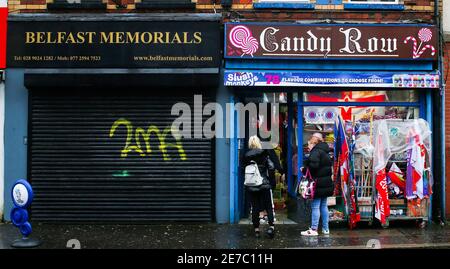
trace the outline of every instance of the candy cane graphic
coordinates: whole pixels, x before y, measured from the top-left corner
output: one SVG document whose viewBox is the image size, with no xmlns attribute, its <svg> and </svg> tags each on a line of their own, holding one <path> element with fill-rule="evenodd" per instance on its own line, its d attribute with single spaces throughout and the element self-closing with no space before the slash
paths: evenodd
<svg viewBox="0 0 450 269">
<path fill-rule="evenodd" d="M 421 42 L 418 48 L 417 46 L 417 42 L 416 38 L 412 36 L 408 36 L 404 41 L 405 44 L 412 40 L 413 44 L 413 59 L 419 58 L 427 49 L 431 49 L 431 56 L 435 56 L 436 50 L 433 45 L 426 45 L 421 49 L 422 44 L 428 42 L 432 39 L 432 35 L 433 35 L 431 30 L 427 28 L 423 28 L 419 30 L 418 35 L 419 39 Z"/>
<path fill-rule="evenodd" d="M 423 47 L 421 51 L 416 54 L 417 56 L 416 58 L 420 57 L 427 49 L 431 49 L 431 56 L 434 56 L 436 52 L 436 51 L 434 47 L 435 46 L 429 45 L 427 45 Z"/>
<path fill-rule="evenodd" d="M 417 54 L 416 49 L 417 51 L 417 42 L 416 38 L 412 36 L 408 36 L 404 41 L 404 44 L 407 44 L 411 39 L 413 42 L 413 57 L 414 59 L 418 57 Z"/>
</svg>

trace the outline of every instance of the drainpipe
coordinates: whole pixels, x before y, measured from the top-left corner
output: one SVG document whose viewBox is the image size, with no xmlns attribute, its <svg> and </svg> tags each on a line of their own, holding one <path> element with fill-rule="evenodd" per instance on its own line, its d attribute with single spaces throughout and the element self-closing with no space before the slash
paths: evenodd
<svg viewBox="0 0 450 269">
<path fill-rule="evenodd" d="M 446 206 L 445 177 L 446 179 L 445 162 L 445 86 L 443 74 L 443 47 L 442 43 L 443 35 L 442 24 L 439 13 L 439 0 L 435 0 L 434 14 L 436 23 L 438 27 L 439 35 L 438 65 L 440 86 L 441 106 L 441 140 L 442 138 L 440 154 L 441 158 L 440 157 L 441 165 L 441 202 L 441 218 L 440 220 L 441 224 L 444 224 L 446 219 Z"/>
</svg>

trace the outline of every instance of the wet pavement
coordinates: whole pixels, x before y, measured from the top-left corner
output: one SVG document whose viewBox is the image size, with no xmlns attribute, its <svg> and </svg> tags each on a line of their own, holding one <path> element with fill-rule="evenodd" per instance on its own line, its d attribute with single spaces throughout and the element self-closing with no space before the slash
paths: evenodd
<svg viewBox="0 0 450 269">
<path fill-rule="evenodd" d="M 67 249 L 68 241 L 79 242 L 81 249 L 116 249 L 121 248 L 144 249 L 261 249 L 284 248 L 367 248 L 368 242 L 371 247 L 392 248 L 450 248 L 450 226 L 443 227 L 435 224 L 430 224 L 424 229 L 419 228 L 413 223 L 400 224 L 386 229 L 375 227 L 363 227 L 353 230 L 349 230 L 344 227 L 333 227 L 329 236 L 303 237 L 299 233 L 307 227 L 301 224 L 295 225 L 278 225 L 276 229 L 277 233 L 275 239 L 270 239 L 263 236 L 259 239 L 254 239 L 251 225 L 209 224 L 178 224 L 156 225 L 70 225 L 38 224 L 34 223 L 32 236 L 41 239 L 43 243 L 39 248 L 50 249 Z M 18 229 L 10 224 L 0 224 L 0 249 L 11 248 L 10 243 L 21 237 Z M 263 230 L 268 226 L 262 226 Z"/>
</svg>

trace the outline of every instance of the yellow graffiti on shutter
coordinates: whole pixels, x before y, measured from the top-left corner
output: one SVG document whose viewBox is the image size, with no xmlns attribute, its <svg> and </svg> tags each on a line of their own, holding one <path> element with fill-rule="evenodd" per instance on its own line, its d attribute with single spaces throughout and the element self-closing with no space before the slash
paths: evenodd
<svg viewBox="0 0 450 269">
<path fill-rule="evenodd" d="M 179 156 L 181 160 L 188 160 L 181 141 L 181 137 L 173 130 L 169 127 L 165 128 L 162 134 L 160 130 L 157 126 L 150 125 L 146 132 L 142 127 L 137 127 L 135 131 L 133 132 L 134 127 L 131 122 L 124 118 L 120 118 L 114 122 L 110 130 L 110 137 L 113 137 L 116 129 L 121 125 L 124 125 L 127 129 L 127 135 L 125 145 L 121 152 L 121 157 L 124 158 L 128 157 L 128 153 L 133 151 L 137 152 L 140 156 L 144 157 L 147 155 L 144 153 L 151 154 L 152 150 L 150 144 L 152 134 L 156 135 L 159 143 L 159 151 L 162 153 L 164 161 L 170 161 L 171 159 L 169 154 L 167 150 L 169 148 L 177 148 Z M 166 138 L 169 133 L 175 138 L 176 142 L 174 143 L 166 143 Z M 142 150 L 141 142 L 140 137 L 142 137 L 145 144 L 145 152 Z M 133 134 L 134 134 L 135 145 L 132 145 Z"/>
</svg>

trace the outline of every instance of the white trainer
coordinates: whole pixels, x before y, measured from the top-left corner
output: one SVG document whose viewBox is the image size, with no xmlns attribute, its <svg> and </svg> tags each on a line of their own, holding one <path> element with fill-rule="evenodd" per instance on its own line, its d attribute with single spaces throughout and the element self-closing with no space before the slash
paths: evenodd
<svg viewBox="0 0 450 269">
<path fill-rule="evenodd" d="M 330 233 L 330 231 L 328 230 L 322 230 L 322 234 L 325 235 L 329 235 Z"/>
<path fill-rule="evenodd" d="M 304 236 L 318 236 L 318 232 L 317 231 L 310 228 L 308 230 L 301 232 L 301 235 Z"/>
</svg>

